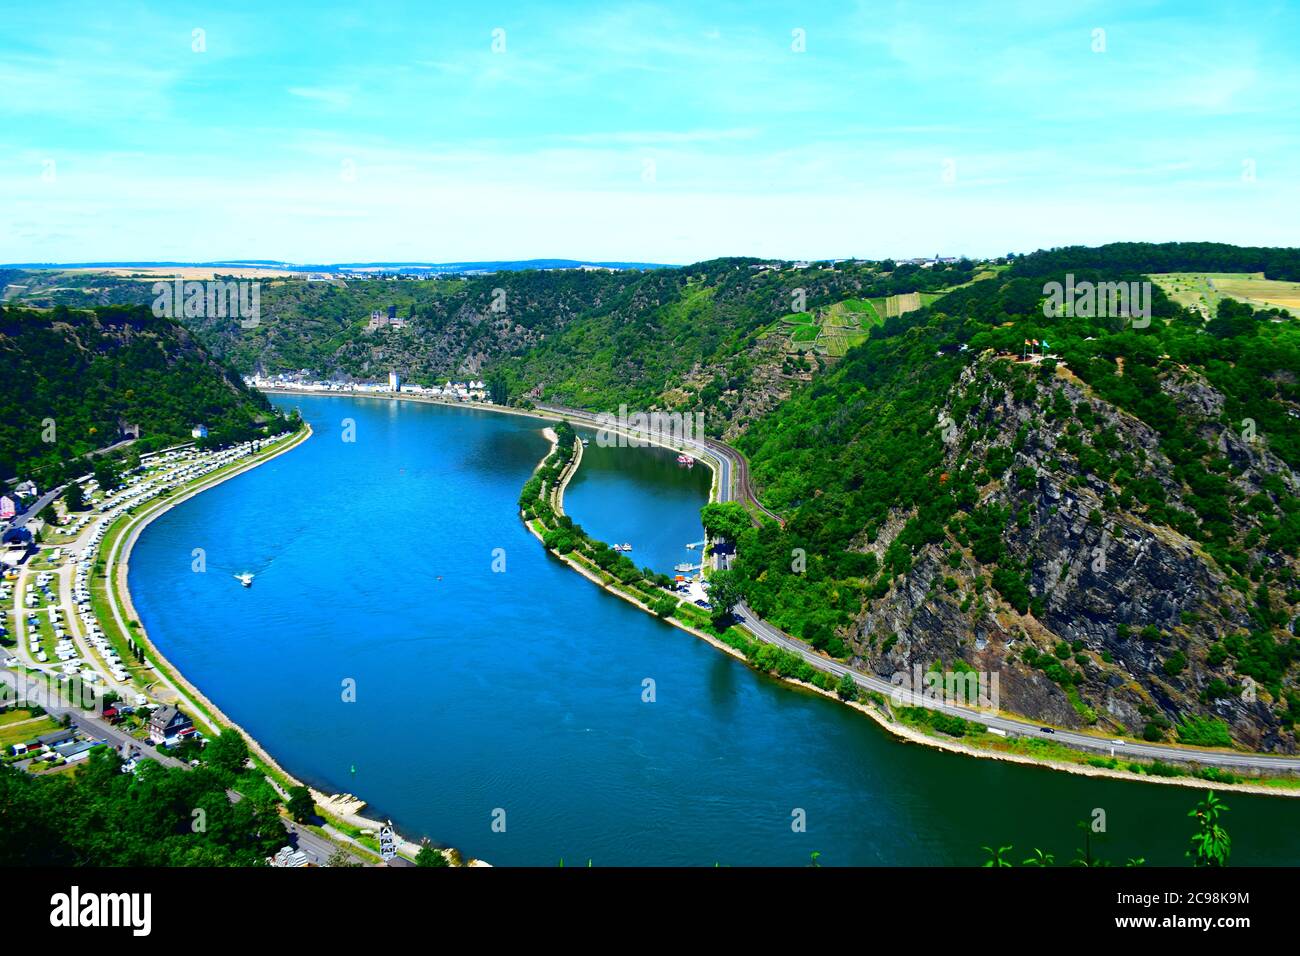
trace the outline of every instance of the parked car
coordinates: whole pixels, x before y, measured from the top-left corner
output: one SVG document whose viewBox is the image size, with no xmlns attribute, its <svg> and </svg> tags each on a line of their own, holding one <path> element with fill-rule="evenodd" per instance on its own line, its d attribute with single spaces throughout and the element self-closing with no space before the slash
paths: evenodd
<svg viewBox="0 0 1300 956">
<path fill-rule="evenodd" d="M 1039 728 L 1042 733 L 1047 734 L 1054 734 L 1055 732 L 1053 728 L 1044 726 Z"/>
</svg>

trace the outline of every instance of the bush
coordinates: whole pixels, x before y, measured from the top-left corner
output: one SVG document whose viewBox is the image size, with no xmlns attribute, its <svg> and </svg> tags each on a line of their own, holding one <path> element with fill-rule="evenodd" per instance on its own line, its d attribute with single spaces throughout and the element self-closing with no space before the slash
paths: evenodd
<svg viewBox="0 0 1300 956">
<path fill-rule="evenodd" d="M 1187 658 L 1181 650 L 1176 650 L 1165 661 L 1163 665 L 1163 669 L 1168 676 L 1174 676 L 1182 672 L 1187 667 Z"/>
<path fill-rule="evenodd" d="M 655 599 L 650 609 L 660 618 L 666 618 L 672 614 L 674 610 L 678 607 L 679 601 L 670 595 L 662 595 Z"/>
<path fill-rule="evenodd" d="M 1232 741 L 1228 725 L 1223 720 L 1212 717 L 1187 716 L 1177 725 L 1177 735 L 1180 743 L 1198 746 L 1231 747 Z"/>
</svg>

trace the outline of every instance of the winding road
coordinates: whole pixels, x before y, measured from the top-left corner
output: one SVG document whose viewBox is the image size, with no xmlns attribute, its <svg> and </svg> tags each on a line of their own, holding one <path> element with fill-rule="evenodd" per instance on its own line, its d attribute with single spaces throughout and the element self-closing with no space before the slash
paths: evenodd
<svg viewBox="0 0 1300 956">
<path fill-rule="evenodd" d="M 1036 737 L 1088 751 L 1214 766 L 1264 771 L 1300 772 L 1300 758 L 1262 754 L 1158 744 L 1128 740 L 1122 742 L 1064 729 L 1046 728 L 1038 724 L 976 709 L 945 704 L 926 699 L 880 677 L 861 673 L 818 652 L 758 617 L 749 607 L 742 603 L 735 608 L 735 615 L 741 624 L 758 639 L 795 653 L 815 668 L 839 677 L 848 672 L 860 687 L 881 693 L 905 704 L 930 707 L 987 727 L 1024 737 Z M 718 501 L 733 501 L 737 487 L 740 492 L 739 500 L 756 508 L 777 521 L 781 519 L 756 500 L 750 480 L 747 461 L 739 451 L 720 441 L 706 438 L 674 439 L 682 446 L 714 460 L 718 466 Z M 592 413 L 559 406 L 537 404 L 538 409 L 585 425 L 600 426 L 608 424 Z"/>
</svg>

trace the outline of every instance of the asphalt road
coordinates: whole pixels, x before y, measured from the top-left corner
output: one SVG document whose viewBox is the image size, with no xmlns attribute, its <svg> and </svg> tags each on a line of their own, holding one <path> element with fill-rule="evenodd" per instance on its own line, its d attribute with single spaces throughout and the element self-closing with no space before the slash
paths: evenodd
<svg viewBox="0 0 1300 956">
<path fill-rule="evenodd" d="M 890 696 L 907 704 L 925 706 L 1018 736 L 1042 738 L 1085 750 L 1120 756 L 1128 755 L 1173 762 L 1185 762 L 1262 771 L 1300 772 L 1300 758 L 1154 744 L 1129 740 L 1119 744 L 1111 740 L 1064 729 L 1047 730 L 1038 724 L 924 699 L 880 677 L 864 674 L 819 653 L 806 644 L 786 634 L 762 619 L 742 603 L 735 610 L 735 615 L 758 639 L 784 648 L 798 655 L 813 667 L 839 677 L 848 672 L 859 686 Z M 708 451 L 719 464 L 719 501 L 732 500 L 735 494 L 732 477 L 746 499 L 776 520 L 782 520 L 753 497 L 744 456 L 727 444 L 711 439 L 690 439 L 681 443 L 698 451 Z M 590 413 L 557 406 L 537 405 L 543 410 L 562 415 L 585 424 L 599 424 L 599 419 Z"/>
<path fill-rule="evenodd" d="M 11 523 L 14 529 L 25 527 L 28 522 L 36 518 L 41 512 L 46 507 L 58 497 L 64 486 L 60 486 L 46 492 L 30 507 L 21 514 L 15 517 Z"/>
</svg>

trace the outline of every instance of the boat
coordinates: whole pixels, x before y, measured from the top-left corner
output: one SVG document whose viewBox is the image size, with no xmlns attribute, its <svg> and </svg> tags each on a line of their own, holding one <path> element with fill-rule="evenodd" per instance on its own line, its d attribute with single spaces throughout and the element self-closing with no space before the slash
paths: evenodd
<svg viewBox="0 0 1300 956">
<path fill-rule="evenodd" d="M 246 572 L 234 575 L 241 583 L 243 587 L 247 588 L 251 587 L 253 581 L 254 575 L 253 573 Z"/>
<path fill-rule="evenodd" d="M 695 463 L 695 459 L 689 455 L 683 454 L 679 454 L 676 459 L 678 464 L 688 467 L 692 467 Z"/>
<path fill-rule="evenodd" d="M 622 546 L 622 550 L 629 553 L 632 549 L 632 545 L 629 543 L 624 543 Z"/>
</svg>

